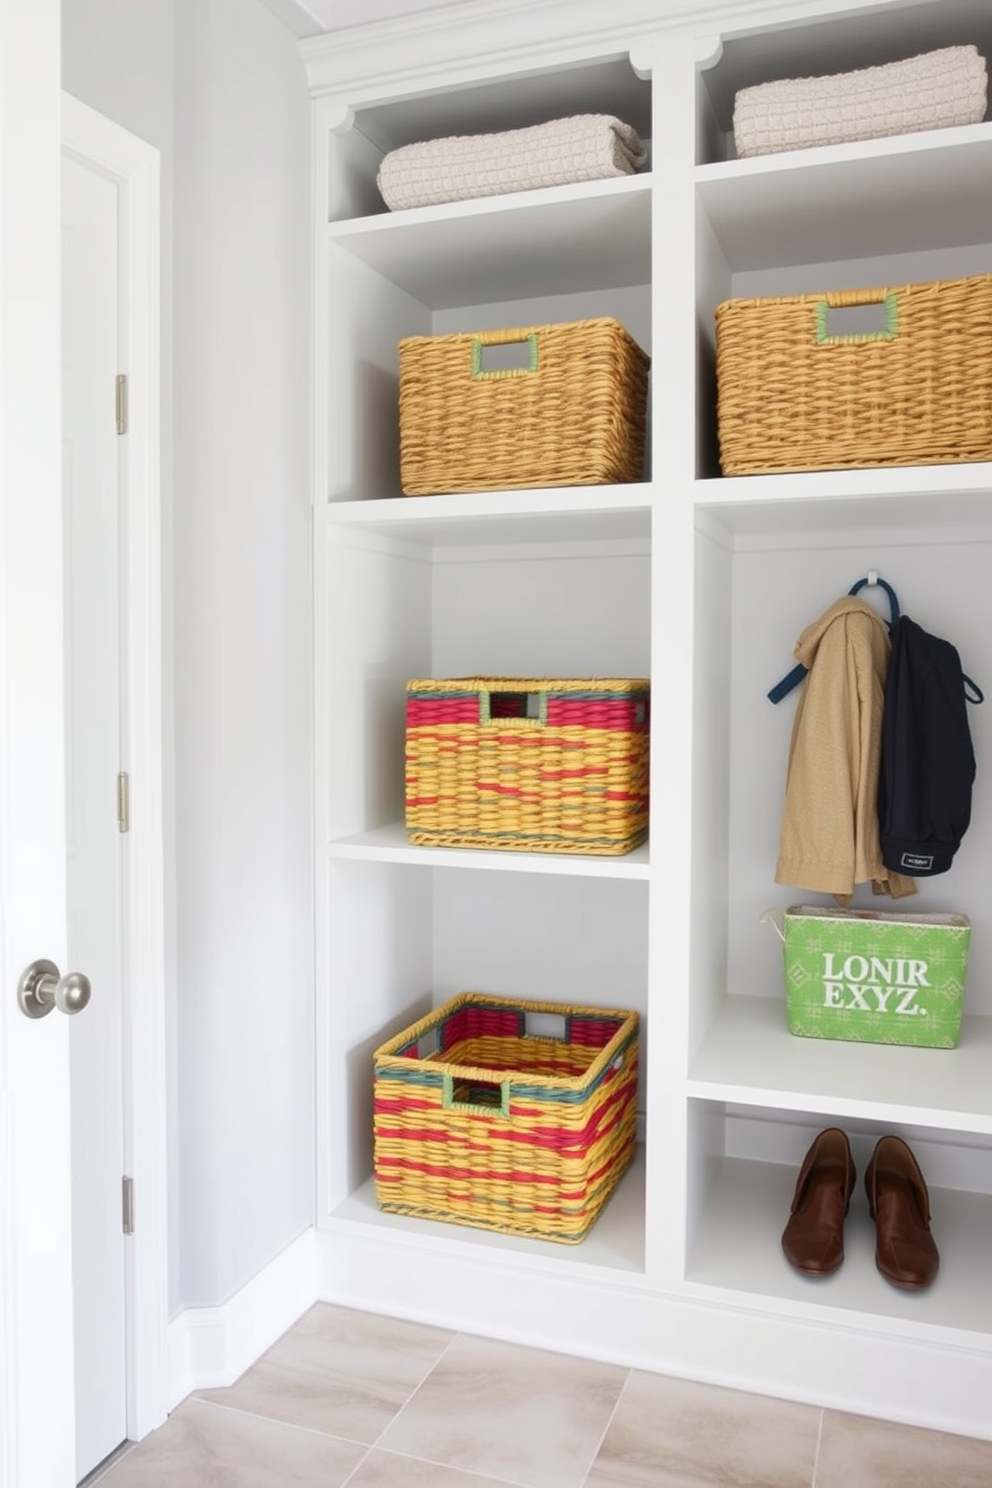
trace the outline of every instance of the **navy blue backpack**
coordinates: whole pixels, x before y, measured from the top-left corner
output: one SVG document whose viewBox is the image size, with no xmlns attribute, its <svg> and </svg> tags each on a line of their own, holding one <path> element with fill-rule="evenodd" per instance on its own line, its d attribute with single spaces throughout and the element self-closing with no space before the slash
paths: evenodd
<svg viewBox="0 0 992 1488">
<path fill-rule="evenodd" d="M 883 862 L 888 869 L 916 877 L 946 873 L 969 825 L 976 764 L 967 714 L 967 699 L 982 702 L 982 692 L 964 674 L 954 645 L 929 633 L 904 614 L 893 623 L 891 655 L 886 678 L 878 813 Z"/>
</svg>

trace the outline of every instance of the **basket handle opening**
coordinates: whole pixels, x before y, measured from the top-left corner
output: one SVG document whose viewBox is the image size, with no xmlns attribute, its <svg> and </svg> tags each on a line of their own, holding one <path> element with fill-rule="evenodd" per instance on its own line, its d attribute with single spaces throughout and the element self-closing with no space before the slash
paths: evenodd
<svg viewBox="0 0 992 1488">
<path fill-rule="evenodd" d="M 565 1043 L 569 1041 L 568 1022 L 566 1015 L 562 1014 L 527 1011 L 524 1015 L 524 1035 L 530 1037 L 550 1039 Z"/>
<path fill-rule="evenodd" d="M 443 1077 L 442 1108 L 446 1110 L 471 1112 L 484 1115 L 510 1117 L 510 1086 L 508 1080 L 498 1081 L 472 1077 L 457 1077 L 445 1072 Z"/>
<path fill-rule="evenodd" d="M 412 1050 L 413 1057 L 422 1060 L 429 1059 L 441 1053 L 441 1039 L 439 1026 L 435 1025 L 424 1032 L 416 1042 Z"/>
<path fill-rule="evenodd" d="M 854 290 L 829 293 L 816 303 L 816 344 L 821 345 L 849 345 L 894 340 L 899 333 L 897 300 L 895 294 L 882 290 Z"/>
<path fill-rule="evenodd" d="M 523 727 L 541 727 L 547 725 L 548 711 L 547 692 L 529 691 L 505 691 L 491 692 L 483 689 L 479 695 L 479 725 L 487 725 Z"/>
<path fill-rule="evenodd" d="M 538 338 L 536 334 L 516 331 L 484 333 L 472 339 L 472 368 L 471 375 L 474 380 L 525 376 L 537 373 L 539 369 Z"/>
</svg>

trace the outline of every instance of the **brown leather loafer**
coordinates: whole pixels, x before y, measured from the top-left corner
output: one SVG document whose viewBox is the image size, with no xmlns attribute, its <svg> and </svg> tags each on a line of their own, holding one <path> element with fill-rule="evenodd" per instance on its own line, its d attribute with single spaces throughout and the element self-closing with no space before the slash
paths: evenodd
<svg viewBox="0 0 992 1488">
<path fill-rule="evenodd" d="M 827 1276 L 837 1270 L 844 1258 L 843 1228 L 856 1178 L 855 1168 L 848 1140 L 844 1132 L 834 1127 L 819 1133 L 806 1155 L 798 1176 L 789 1220 L 782 1236 L 783 1250 L 790 1263 L 804 1275 L 817 1278 Z"/>
<path fill-rule="evenodd" d="M 932 1282 L 938 1270 L 939 1255 L 930 1230 L 930 1210 L 928 1190 L 915 1157 L 906 1143 L 894 1135 L 880 1138 L 864 1176 L 870 1211 L 876 1225 L 876 1267 L 894 1286 L 910 1290 L 920 1290 Z"/>
</svg>

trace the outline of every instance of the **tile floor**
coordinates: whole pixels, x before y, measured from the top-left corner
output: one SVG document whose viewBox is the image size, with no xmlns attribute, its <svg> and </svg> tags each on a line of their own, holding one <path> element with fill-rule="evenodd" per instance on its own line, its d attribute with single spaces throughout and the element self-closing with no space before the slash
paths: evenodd
<svg viewBox="0 0 992 1488">
<path fill-rule="evenodd" d="M 162 1428 L 120 1456 L 96 1480 L 101 1488 L 547 1488 L 992 1488 L 992 1443 L 887 1423 L 318 1304 L 230 1388 L 199 1392 L 182 1403 Z"/>
</svg>

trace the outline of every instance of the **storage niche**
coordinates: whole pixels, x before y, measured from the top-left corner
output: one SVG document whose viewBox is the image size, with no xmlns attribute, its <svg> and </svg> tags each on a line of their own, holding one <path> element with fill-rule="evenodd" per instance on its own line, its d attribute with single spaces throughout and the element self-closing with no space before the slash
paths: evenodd
<svg viewBox="0 0 992 1488">
<path fill-rule="evenodd" d="M 584 114 L 601 114 L 616 117 L 634 128 L 642 142 L 651 146 L 651 81 L 636 74 L 627 56 L 619 52 L 608 58 L 581 59 L 552 68 L 513 73 L 481 82 L 469 89 L 451 88 L 367 105 L 356 109 L 333 143 L 328 179 L 328 222 L 388 212 L 375 181 L 383 155 L 404 145 L 456 136 L 488 134 L 533 127 L 557 119 Z"/>
<path fill-rule="evenodd" d="M 399 496 L 399 342 L 403 337 L 530 327 L 607 316 L 617 319 L 649 356 L 651 352 L 651 296 L 647 284 L 650 210 L 649 195 L 638 182 L 636 188 L 583 199 L 581 211 L 532 211 L 537 223 L 519 225 L 532 244 L 532 230 L 552 231 L 544 249 L 549 261 L 545 273 L 530 257 L 516 274 L 488 220 L 471 221 L 471 234 L 446 233 L 446 252 L 440 257 L 432 234 L 391 233 L 389 248 L 400 255 L 387 274 L 351 252 L 352 240 L 338 239 L 328 257 L 328 301 L 338 341 L 354 363 L 354 376 L 343 379 L 333 367 L 328 374 L 328 495 L 330 500 L 363 500 Z M 623 251 L 606 259 L 596 257 L 589 235 L 594 216 L 602 218 L 599 231 L 617 231 Z M 650 421 L 642 478 L 650 479 Z M 512 252 L 527 256 L 519 240 Z"/>
<path fill-rule="evenodd" d="M 981 126 L 981 134 L 956 146 L 933 133 L 929 148 L 897 157 L 865 155 L 843 167 L 811 167 L 797 194 L 794 171 L 769 172 L 742 192 L 741 183 L 703 181 L 698 188 L 697 235 L 703 272 L 698 283 L 700 403 L 708 424 L 697 473 L 705 478 L 721 473 L 716 442 L 715 308 L 722 300 L 819 294 L 848 289 L 879 289 L 987 274 L 992 242 L 992 126 Z M 934 186 L 927 212 L 919 211 L 919 192 L 929 178 Z M 796 368 L 795 398 L 803 396 L 802 369 Z M 988 182 L 978 197 L 974 193 L 977 181 Z"/>
<path fill-rule="evenodd" d="M 607 882 L 549 871 L 528 877 L 508 871 L 420 866 L 412 859 L 400 866 L 347 857 L 342 861 L 331 857 L 328 880 L 328 935 L 323 957 L 329 977 L 353 989 L 327 1030 L 323 1056 L 327 1070 L 328 1161 L 323 1175 L 320 1210 L 326 1224 L 357 1216 L 390 1232 L 433 1233 L 462 1246 L 492 1246 L 492 1233 L 380 1213 L 374 1197 L 371 1075 L 374 1050 L 387 1039 L 460 992 L 487 992 L 535 1001 L 632 1009 L 641 1016 L 638 1133 L 643 1142 L 647 1041 L 647 886 L 642 882 Z M 579 1263 L 644 1269 L 644 1158 L 639 1156 L 580 1250 Z M 540 1255 L 548 1243 L 499 1235 L 504 1245 Z"/>
<path fill-rule="evenodd" d="M 798 27 L 787 25 L 758 29 L 724 37 L 717 59 L 704 62 L 698 73 L 696 156 L 699 165 L 735 159 L 733 117 L 737 90 L 779 80 L 823 77 L 896 62 L 946 47 L 973 45 L 988 59 L 992 54 L 992 18 L 983 0 L 931 0 L 915 6 L 910 26 L 885 6 L 813 19 Z"/>
<path fill-rule="evenodd" d="M 711 509 L 701 516 L 696 551 L 701 600 L 720 589 L 730 593 L 719 625 L 710 614 L 698 635 L 697 670 L 727 671 L 727 693 L 714 734 L 699 762 L 702 773 L 694 791 L 698 839 L 712 859 L 709 872 L 715 879 L 726 869 L 728 888 L 726 926 L 715 924 L 709 905 L 698 908 L 707 928 L 694 936 L 698 974 L 693 981 L 692 1020 L 697 1042 L 720 1016 L 726 999 L 773 999 L 784 1025 L 784 990 L 781 943 L 761 914 L 772 906 L 834 903 L 830 897 L 774 882 L 790 741 L 798 689 L 773 706 L 766 694 L 796 665 L 792 650 L 801 631 L 872 570 L 894 587 L 904 613 L 957 647 L 966 673 L 980 683 L 992 673 L 992 602 L 986 578 L 992 558 L 992 530 L 986 522 L 963 522 L 956 536 L 946 520 L 940 527 L 910 519 L 897 496 L 877 513 L 877 527 L 855 521 L 858 503 L 832 507 L 834 524 L 818 530 L 816 514 L 795 502 L 780 512 L 777 534 L 731 533 Z M 873 896 L 869 884 L 856 888 L 853 906 L 892 912 L 965 913 L 974 924 L 965 1009 L 967 1017 L 992 1027 L 992 920 L 983 886 L 992 840 L 992 787 L 980 765 L 974 789 L 972 822 L 948 874 L 918 880 L 918 894 L 898 901 Z M 968 717 L 977 758 L 983 762 L 992 724 L 985 705 L 969 706 Z M 887 617 L 890 609 L 883 589 L 864 587 L 859 594 Z M 802 1060 L 802 1040 L 791 1039 L 782 1056 Z"/>
<path fill-rule="evenodd" d="M 433 549 L 384 540 L 361 529 L 342 531 L 332 525 L 325 535 L 328 563 L 326 672 L 320 681 L 330 729 L 323 763 L 333 839 L 402 821 L 406 682 L 414 677 L 501 676 L 595 677 L 650 675 L 650 563 L 646 537 L 568 543 Z M 345 626 L 355 640 L 347 651 L 331 643 Z"/>
<path fill-rule="evenodd" d="M 987 1285 L 987 1237 L 992 1218 L 992 1146 L 988 1134 L 954 1133 L 893 1119 L 889 1110 L 867 1115 L 805 1108 L 785 1111 L 705 1099 L 691 1101 L 689 1127 L 691 1166 L 697 1184 L 685 1275 L 693 1288 L 709 1294 L 727 1291 L 749 1294 L 753 1302 L 791 1306 L 812 1305 L 838 1315 L 852 1313 L 914 1322 L 917 1326 L 953 1328 L 972 1334 L 980 1347 L 992 1336 L 992 1314 Z M 890 1131 L 906 1140 L 919 1162 L 930 1192 L 933 1234 L 941 1254 L 940 1285 L 914 1295 L 891 1287 L 874 1265 L 875 1232 L 862 1181 L 876 1141 Z M 780 1245 L 802 1160 L 818 1132 L 827 1126 L 841 1126 L 850 1140 L 857 1178 L 845 1227 L 843 1267 L 831 1277 L 813 1281 L 792 1269 Z"/>
</svg>

